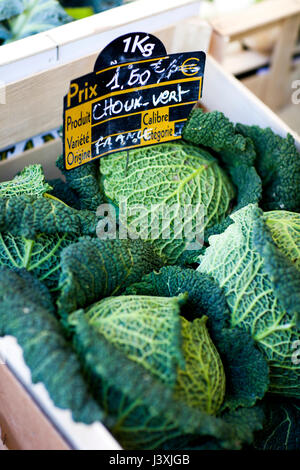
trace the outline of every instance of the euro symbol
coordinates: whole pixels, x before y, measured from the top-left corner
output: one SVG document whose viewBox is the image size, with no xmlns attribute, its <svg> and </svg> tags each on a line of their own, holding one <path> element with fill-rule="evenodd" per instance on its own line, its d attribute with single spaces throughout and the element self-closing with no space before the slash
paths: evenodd
<svg viewBox="0 0 300 470">
<path fill-rule="evenodd" d="M 196 64 L 200 61 L 199 60 L 198 58 L 189 58 L 181 65 L 180 70 L 185 76 L 193 76 L 198 74 L 199 72 L 199 66 Z"/>
</svg>

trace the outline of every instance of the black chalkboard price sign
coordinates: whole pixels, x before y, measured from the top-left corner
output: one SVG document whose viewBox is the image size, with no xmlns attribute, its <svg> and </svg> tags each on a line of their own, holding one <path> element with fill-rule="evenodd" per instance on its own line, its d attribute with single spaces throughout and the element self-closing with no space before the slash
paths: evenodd
<svg viewBox="0 0 300 470">
<path fill-rule="evenodd" d="M 193 106 L 201 97 L 206 56 L 204 52 L 181 53 L 168 55 L 163 44 L 158 38 L 146 33 L 137 32 L 125 35 L 110 43 L 98 57 L 93 72 L 71 82 L 68 94 L 64 97 L 64 116 L 63 139 L 65 163 L 66 169 L 70 170 L 90 161 L 118 151 L 180 139 L 184 124 Z"/>
</svg>

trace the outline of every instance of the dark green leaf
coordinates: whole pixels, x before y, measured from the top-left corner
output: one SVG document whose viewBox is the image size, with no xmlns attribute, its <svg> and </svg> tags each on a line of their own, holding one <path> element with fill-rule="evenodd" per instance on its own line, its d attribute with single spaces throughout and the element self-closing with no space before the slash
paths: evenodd
<svg viewBox="0 0 300 470">
<path fill-rule="evenodd" d="M 278 210 L 283 209 L 289 211 L 300 211 L 300 194 L 299 190 L 300 182 L 300 155 L 295 145 L 293 138 L 289 133 L 285 139 L 277 135 L 269 128 L 263 129 L 257 126 L 249 126 L 238 124 L 237 131 L 247 137 L 250 137 L 254 143 L 257 153 L 257 157 L 255 165 L 263 183 L 263 193 L 262 206 L 264 210 Z"/>
<path fill-rule="evenodd" d="M 61 258 L 61 275 L 59 284 L 61 292 L 58 302 L 59 311 L 63 316 L 81 307 L 85 307 L 105 297 L 121 293 L 128 285 L 140 279 L 142 275 L 155 269 L 159 269 L 163 263 L 153 251 L 151 246 L 140 240 L 105 240 L 82 238 L 78 242 L 63 250 Z"/>
<path fill-rule="evenodd" d="M 96 236 L 97 216 L 93 213 L 88 211 L 78 211 L 66 205 L 60 201 L 54 199 L 50 196 L 37 198 L 30 196 L 26 196 L 12 197 L 6 200 L 0 198 L 0 232 L 9 232 L 16 236 L 20 236 L 31 240 L 35 238 L 37 234 L 42 233 L 50 235 L 60 234 L 65 235 L 92 235 Z"/>
<path fill-rule="evenodd" d="M 248 333 L 236 329 L 230 330 L 230 314 L 225 295 L 213 279 L 206 275 L 193 270 L 173 266 L 171 267 L 163 267 L 158 273 L 154 272 L 147 275 L 139 282 L 128 287 L 125 294 L 169 296 L 177 296 L 181 293 L 188 293 L 187 303 L 182 307 L 182 312 L 188 319 L 200 317 L 204 315 L 208 317 L 208 328 L 214 344 L 219 352 L 225 370 L 226 382 L 226 407 L 233 408 L 240 406 L 250 407 L 266 393 L 269 384 L 268 367 L 263 355 L 256 347 L 252 338 Z"/>
<path fill-rule="evenodd" d="M 128 359 L 89 325 L 83 313 L 80 311 L 72 316 L 72 321 L 75 331 L 74 344 L 77 351 L 80 356 L 90 383 L 98 397 L 99 402 L 107 412 L 106 423 L 116 437 L 126 449 L 161 449 L 168 440 L 177 439 L 185 444 L 199 440 L 218 442 L 220 447 L 234 449 L 239 448 L 241 444 L 236 438 L 235 432 L 232 426 L 225 424 L 223 420 L 208 415 L 198 410 L 187 407 L 184 403 L 173 400 L 172 389 L 155 380 L 143 367 Z M 179 444 L 177 448 L 181 448 Z"/>
<path fill-rule="evenodd" d="M 65 170 L 65 165 L 63 156 L 60 156 L 57 160 L 56 165 L 65 176 L 67 184 L 76 194 L 79 200 L 80 208 L 95 211 L 105 201 L 99 185 L 99 163 L 93 161 L 69 171 Z"/>
<path fill-rule="evenodd" d="M 31 371 L 33 383 L 43 382 L 55 405 L 61 408 L 71 410 L 74 420 L 88 424 L 101 420 L 103 416 L 102 412 L 92 397 L 83 379 L 78 360 L 71 347 L 64 337 L 62 328 L 52 313 L 48 308 L 50 303 L 49 297 L 46 293 L 45 287 L 27 273 L 23 275 L 19 275 L 3 266 L 0 270 L 0 331 L 2 335 L 11 335 L 15 337 L 23 350 L 25 360 Z"/>
<path fill-rule="evenodd" d="M 277 451 L 286 450 L 300 450 L 300 400 L 285 400 L 268 397 L 263 403 L 263 407 L 265 414 L 265 420 L 263 430 L 256 434 L 254 445 L 256 449 L 263 450 L 273 450 Z"/>
</svg>

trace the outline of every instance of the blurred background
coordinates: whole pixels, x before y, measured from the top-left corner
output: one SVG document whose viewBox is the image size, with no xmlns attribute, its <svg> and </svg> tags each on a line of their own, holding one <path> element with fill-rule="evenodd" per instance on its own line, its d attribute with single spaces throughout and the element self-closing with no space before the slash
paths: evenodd
<svg viewBox="0 0 300 470">
<path fill-rule="evenodd" d="M 272 109 L 294 130 L 300 135 L 300 2 L 296 0 L 203 0 L 201 8 L 201 17 L 209 21 L 213 29 L 213 34 L 210 46 L 210 51 L 225 68 L 239 79 L 254 93 Z"/>
</svg>

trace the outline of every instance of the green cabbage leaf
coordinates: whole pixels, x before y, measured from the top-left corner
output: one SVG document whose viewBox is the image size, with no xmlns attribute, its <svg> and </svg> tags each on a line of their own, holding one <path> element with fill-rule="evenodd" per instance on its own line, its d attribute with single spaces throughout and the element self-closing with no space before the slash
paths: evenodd
<svg viewBox="0 0 300 470">
<path fill-rule="evenodd" d="M 225 394 L 225 384 L 226 380 L 222 362 L 218 352 L 211 339 L 206 324 L 208 318 L 204 316 L 200 319 L 195 319 L 192 323 L 183 318 L 181 320 L 182 344 L 182 348 L 185 361 L 185 366 L 183 369 L 179 367 L 177 373 L 177 378 L 174 395 L 177 399 L 187 403 L 190 407 L 197 408 L 212 415 L 216 415 L 220 408 L 223 402 Z"/>
<path fill-rule="evenodd" d="M 181 349 L 181 338 L 180 303 L 184 301 L 184 296 L 171 298 L 142 296 L 122 296 L 120 297 L 109 297 L 93 305 L 86 313 L 89 323 L 112 344 L 126 355 L 130 359 L 140 364 L 153 375 L 169 385 L 175 385 L 178 365 L 185 366 Z"/>
<path fill-rule="evenodd" d="M 151 242 L 155 250 L 169 262 L 175 264 L 182 254 L 197 237 L 203 238 L 204 229 L 219 223 L 224 219 L 229 210 L 230 203 L 234 196 L 234 189 L 225 172 L 220 168 L 216 159 L 207 152 L 191 145 L 178 143 L 168 143 L 129 151 L 128 165 L 125 152 L 107 156 L 100 161 L 101 182 L 106 198 L 118 207 L 126 200 L 128 220 L 124 222 L 129 233 Z M 157 232 L 153 235 L 151 228 L 156 222 Z M 185 217 L 183 210 L 190 208 Z M 199 218 L 203 210 L 203 218 Z"/>
<path fill-rule="evenodd" d="M 140 240 L 107 240 L 93 239 L 89 237 L 82 237 L 75 243 L 64 249 L 61 254 L 61 273 L 59 283 L 60 294 L 58 300 L 59 313 L 63 317 L 80 308 L 84 308 L 105 297 L 117 295 L 123 292 L 126 287 L 137 281 L 145 274 L 155 269 L 159 269 L 163 264 L 162 260 L 157 256 L 150 245 Z"/>
<path fill-rule="evenodd" d="M 300 284 L 297 271 L 290 261 L 277 248 L 265 228 L 262 211 L 255 205 L 250 204 L 232 215 L 233 224 L 229 226 L 223 234 L 213 236 L 209 238 L 210 245 L 200 260 L 199 272 L 211 275 L 224 291 L 230 312 L 230 329 L 239 328 L 249 333 L 265 356 L 270 368 L 270 392 L 288 396 L 299 397 L 299 383 L 300 365 L 293 361 L 293 352 L 291 345 L 300 339 L 300 334 L 296 326 L 296 312 L 299 308 L 299 298 Z"/>
<path fill-rule="evenodd" d="M 184 293 L 188 294 L 187 300 L 181 307 L 181 315 L 190 320 L 208 318 L 206 325 L 210 336 L 220 356 L 225 371 L 226 381 L 226 395 L 222 408 L 232 410 L 238 407 L 252 407 L 258 400 L 263 398 L 269 387 L 269 370 L 266 360 L 255 344 L 250 334 L 238 329 L 230 329 L 230 313 L 224 293 L 213 279 L 205 274 L 189 269 L 176 266 L 162 267 L 159 272 L 153 272 L 144 276 L 141 280 L 126 289 L 125 294 L 161 296 L 173 297 Z"/>
<path fill-rule="evenodd" d="M 63 329 L 54 314 L 55 310 L 46 287 L 25 271 L 15 272 L 6 267 L 0 267 L 0 336 L 11 335 L 15 337 L 22 348 L 25 361 L 31 371 L 32 383 L 43 383 L 55 405 L 60 408 L 70 410 L 75 421 L 90 424 L 103 419 L 103 412 L 94 400 L 90 391 L 85 382 L 80 365 L 70 343 L 65 339 Z"/>
<path fill-rule="evenodd" d="M 270 230 L 273 239 L 280 251 L 286 255 L 294 264 L 296 268 L 300 271 L 300 214 L 286 211 L 272 211 L 264 214 L 264 219 L 267 226 Z"/>
<path fill-rule="evenodd" d="M 28 239 L 34 239 L 38 234 L 43 233 L 50 235 L 58 234 L 63 235 L 87 235 L 96 236 L 96 229 L 98 221 L 98 217 L 93 212 L 73 209 L 60 201 L 47 194 L 42 197 L 30 196 L 26 194 L 12 197 L 8 199 L 0 198 L 0 232 L 9 232 L 16 236 L 21 236 Z"/>
<path fill-rule="evenodd" d="M 44 195 L 46 193 L 51 191 L 52 187 L 45 181 L 45 177 L 43 171 L 42 166 L 38 164 L 34 164 L 26 167 L 17 175 L 10 181 L 0 182 L 0 198 L 7 198 L 23 195 L 36 196 L 36 197 Z"/>
<path fill-rule="evenodd" d="M 246 434 L 251 443 L 253 437 L 253 432 L 261 428 L 261 417 L 246 421 L 240 426 L 245 426 L 244 434 L 236 432 L 235 427 L 229 422 L 188 406 L 184 402 L 174 399 L 174 389 L 166 385 L 147 372 L 143 366 L 129 359 L 92 326 L 81 310 L 70 316 L 74 333 L 73 344 L 80 358 L 90 385 L 97 397 L 106 414 L 104 422 L 109 428 L 124 448 L 138 450 L 174 448 L 179 449 L 196 448 L 209 449 L 238 449 L 242 447 Z"/>
<path fill-rule="evenodd" d="M 262 194 L 262 182 L 255 168 L 256 152 L 254 145 L 251 139 L 244 136 L 236 131 L 234 124 L 220 111 L 204 112 L 200 107 L 192 111 L 183 130 L 183 137 L 186 141 L 213 151 L 220 162 L 225 168 L 236 190 L 236 199 L 233 204 L 232 213 L 251 203 L 257 203 L 261 200 Z M 229 214 L 224 221 L 213 227 L 208 227 L 205 233 L 206 240 L 210 235 L 223 232 L 232 222 Z"/>
<path fill-rule="evenodd" d="M 12 269 L 25 269 L 41 281 L 45 283 L 50 290 L 57 290 L 60 273 L 60 256 L 62 249 L 73 243 L 76 238 L 73 236 L 61 235 L 52 235 L 38 234 L 34 240 L 30 240 L 19 236 L 14 236 L 8 232 L 0 233 L 0 266 L 6 266 Z"/>
</svg>

